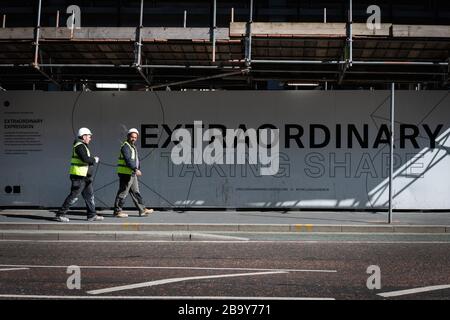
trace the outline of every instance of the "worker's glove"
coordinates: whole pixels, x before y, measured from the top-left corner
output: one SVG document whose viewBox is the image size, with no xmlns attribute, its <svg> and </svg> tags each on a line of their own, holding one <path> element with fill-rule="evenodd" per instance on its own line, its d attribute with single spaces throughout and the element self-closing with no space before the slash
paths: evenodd
<svg viewBox="0 0 450 320">
<path fill-rule="evenodd" d="M 98 163 L 99 161 L 99 157 L 94 157 L 95 161 L 95 163 Z"/>
</svg>

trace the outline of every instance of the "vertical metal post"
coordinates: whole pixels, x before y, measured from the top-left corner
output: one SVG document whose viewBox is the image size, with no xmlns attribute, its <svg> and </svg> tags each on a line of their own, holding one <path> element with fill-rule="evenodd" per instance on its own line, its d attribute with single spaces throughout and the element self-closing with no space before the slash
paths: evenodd
<svg viewBox="0 0 450 320">
<path fill-rule="evenodd" d="M 144 5 L 144 0 L 141 0 L 140 10 L 140 14 L 139 27 L 137 27 L 136 32 L 135 47 L 134 51 L 135 57 L 135 61 L 133 65 L 137 71 L 143 79 L 148 85 L 152 85 L 150 81 L 142 70 L 142 31 L 143 27 Z"/>
<path fill-rule="evenodd" d="M 339 65 L 340 73 L 338 81 L 339 86 L 341 84 L 345 76 L 345 74 L 349 67 L 351 67 L 353 62 L 352 29 L 352 0 L 349 0 L 348 20 L 346 24 L 346 34 L 347 36 L 343 54 L 344 56 L 345 63 L 343 65 Z"/>
<path fill-rule="evenodd" d="M 390 224 L 392 221 L 392 206 L 393 184 L 393 177 L 394 155 L 394 134 L 395 124 L 394 120 L 395 110 L 395 83 L 391 83 L 391 92 L 390 115 L 390 160 L 389 167 L 390 165 L 389 172 L 389 204 L 388 223 Z"/>
<path fill-rule="evenodd" d="M 59 27 L 60 13 L 58 9 L 57 11 L 56 18 L 56 28 L 60 28 Z"/>
<path fill-rule="evenodd" d="M 141 65 L 142 49 L 142 36 L 141 32 L 143 27 L 143 14 L 144 0 L 141 0 L 140 11 L 140 15 L 139 26 L 137 30 L 136 43 L 135 42 L 136 50 L 136 54 L 135 65 L 139 67 Z"/>
<path fill-rule="evenodd" d="M 183 27 L 186 28 L 187 24 L 187 12 L 188 11 L 184 10 L 184 14 Z"/>
<path fill-rule="evenodd" d="M 327 10 L 328 9 L 324 8 L 324 23 L 327 23 Z"/>
<path fill-rule="evenodd" d="M 41 69 L 38 61 L 40 57 L 39 52 L 39 46 L 40 32 L 41 20 L 42 0 L 39 0 L 37 23 L 35 34 L 34 43 L 35 48 L 34 57 L 34 61 L 32 62 L 32 66 L 37 70 L 45 77 L 52 82 L 58 86 L 60 86 L 60 84 L 42 70 Z M 42 56 L 41 58 L 41 63 L 42 61 Z"/>
<path fill-rule="evenodd" d="M 139 27 L 143 27 L 143 12 L 144 4 L 144 0 L 141 0 L 140 11 L 140 20 Z"/>
<path fill-rule="evenodd" d="M 249 20 L 247 24 L 247 33 L 246 52 L 245 60 L 247 66 L 250 66 L 251 62 L 251 55 L 252 47 L 251 49 L 252 41 L 252 32 L 253 12 L 253 0 L 250 0 L 250 7 Z"/>
<path fill-rule="evenodd" d="M 231 21 L 233 24 L 234 20 L 234 7 L 232 7 L 231 10 Z"/>
<path fill-rule="evenodd" d="M 2 27 L 5 28 L 6 28 L 6 14 L 3 15 L 3 20 Z"/>
<path fill-rule="evenodd" d="M 35 49 L 34 62 L 34 66 L 37 67 L 38 65 L 39 47 L 40 29 L 41 14 L 42 0 L 39 0 L 38 9 L 38 13 L 36 30 L 35 35 Z"/>
<path fill-rule="evenodd" d="M 353 48 L 352 29 L 352 24 L 353 20 L 352 16 L 352 0 L 349 0 L 349 16 L 348 27 L 349 33 L 348 37 L 349 51 L 349 66 L 352 66 L 353 58 Z"/>
<path fill-rule="evenodd" d="M 213 46 L 212 51 L 212 62 L 215 62 L 216 60 L 216 27 L 217 29 L 216 23 L 217 5 L 217 1 L 215 0 L 213 2 L 213 18 L 212 37 Z"/>
</svg>

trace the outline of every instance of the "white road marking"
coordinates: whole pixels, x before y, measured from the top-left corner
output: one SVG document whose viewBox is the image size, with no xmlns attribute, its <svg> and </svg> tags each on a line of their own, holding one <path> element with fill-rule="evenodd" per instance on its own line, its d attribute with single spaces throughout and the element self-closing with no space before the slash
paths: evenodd
<svg viewBox="0 0 450 320">
<path fill-rule="evenodd" d="M 0 270 L 1 271 L 9 271 L 24 270 L 29 270 L 29 268 L 3 268 L 1 269 Z"/>
<path fill-rule="evenodd" d="M 411 294 L 426 292 L 433 291 L 437 290 L 450 289 L 450 285 L 439 285 L 435 286 L 430 286 L 412 289 L 403 290 L 388 292 L 383 293 L 379 293 L 378 295 L 384 297 L 393 297 Z"/>
<path fill-rule="evenodd" d="M 262 268 L 233 268 L 221 267 L 217 268 L 213 267 L 191 267 L 187 266 L 169 267 L 147 266 L 79 266 L 80 268 L 85 269 L 161 269 L 184 270 L 222 270 L 239 271 L 261 271 L 292 272 L 308 272 L 331 273 L 336 273 L 338 270 L 331 270 L 309 269 L 284 269 Z M 66 268 L 69 266 L 55 265 L 8 265 L 0 265 L 0 267 L 15 267 L 38 268 Z"/>
<path fill-rule="evenodd" d="M 340 244 L 344 243 L 349 244 L 450 244 L 450 239 L 447 241 L 380 241 L 336 240 L 269 240 L 259 240 L 237 241 L 233 240 L 225 241 L 219 241 L 189 240 L 183 241 L 173 240 L 25 240 L 3 239 L 5 240 L 0 240 L 0 242 L 11 242 L 52 243 L 102 243 L 107 244 L 128 243 L 180 243 L 184 244 L 201 243 L 212 243 L 235 244 L 277 244 L 281 243 L 294 244 Z M 422 234 L 414 234 L 417 235 L 424 235 Z"/>
<path fill-rule="evenodd" d="M 187 277 L 171 278 L 152 281 L 121 286 L 89 291 L 86 293 L 94 295 L 113 292 L 140 288 L 149 287 L 167 284 L 172 283 L 196 280 L 212 279 L 223 278 L 235 277 L 252 276 L 266 275 L 275 274 L 283 274 L 289 272 L 283 271 L 275 271 L 273 272 L 268 272 L 248 273 L 228 274 L 201 276 Z"/>
<path fill-rule="evenodd" d="M 214 238 L 218 240 L 207 239 L 203 240 L 192 240 L 195 241 L 227 241 L 228 238 L 228 241 L 246 241 L 250 240 L 248 238 L 233 236 L 216 234 L 208 233 L 193 233 L 185 232 L 183 233 L 174 233 L 171 235 L 176 236 L 186 236 L 184 235 L 189 234 L 193 237 L 198 238 Z"/>
<path fill-rule="evenodd" d="M 336 300 L 333 298 L 309 297 L 249 297 L 241 296 L 243 297 L 229 296 L 69 296 L 47 295 L 23 295 L 5 294 L 1 294 L 0 298 L 44 299 L 74 299 L 89 300 L 96 299 L 101 300 L 112 299 L 116 300 L 123 299 L 128 300 L 126 299 L 138 300 L 136 299 L 155 300 L 222 300 L 267 300 L 265 301 L 274 300 Z"/>
</svg>

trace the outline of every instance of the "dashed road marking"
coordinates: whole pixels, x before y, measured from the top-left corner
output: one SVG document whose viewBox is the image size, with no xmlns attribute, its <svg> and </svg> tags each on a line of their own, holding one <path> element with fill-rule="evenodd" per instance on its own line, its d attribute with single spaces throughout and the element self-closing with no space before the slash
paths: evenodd
<svg viewBox="0 0 450 320">
<path fill-rule="evenodd" d="M 1 268 L 0 271 L 10 271 L 25 270 L 29 270 L 29 268 L 25 268 L 19 267 L 21 268 Z"/>
<path fill-rule="evenodd" d="M 222 278 L 238 277 L 251 276 L 256 276 L 276 274 L 284 274 L 289 272 L 283 271 L 273 271 L 269 272 L 246 273 L 230 274 L 211 275 L 205 276 L 183 277 L 163 279 L 152 281 L 133 284 L 129 285 L 119 286 L 108 288 L 88 291 L 87 293 L 94 295 L 134 289 L 147 287 L 151 287 L 161 285 L 172 283 L 188 281 L 197 280 L 213 279 Z"/>
<path fill-rule="evenodd" d="M 77 266 L 83 269 L 160 269 L 183 270 L 201 270 L 240 271 L 244 271 L 279 272 L 308 272 L 331 273 L 335 273 L 338 271 L 336 270 L 306 269 L 287 269 L 265 268 L 238 268 L 216 267 L 206 267 L 184 266 L 118 266 L 85 266 L 79 265 Z M 66 268 L 69 266 L 63 265 L 8 265 L 4 264 L 0 266 L 0 267 L 27 268 Z"/>
<path fill-rule="evenodd" d="M 412 294 L 427 292 L 446 289 L 450 289 L 450 285 L 437 285 L 435 286 L 430 286 L 418 288 L 403 290 L 380 293 L 377 295 L 384 297 L 393 297 Z"/>
</svg>

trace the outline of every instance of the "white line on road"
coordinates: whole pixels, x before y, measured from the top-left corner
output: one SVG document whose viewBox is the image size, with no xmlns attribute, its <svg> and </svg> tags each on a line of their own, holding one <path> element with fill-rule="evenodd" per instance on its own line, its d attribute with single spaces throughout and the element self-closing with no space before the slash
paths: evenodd
<svg viewBox="0 0 450 320">
<path fill-rule="evenodd" d="M 338 270 L 331 270 L 309 269 L 287 269 L 253 268 L 245 268 L 209 267 L 197 267 L 181 266 L 169 267 L 147 266 L 79 266 L 80 268 L 87 269 L 163 269 L 186 270 L 215 270 L 246 271 L 266 271 L 289 272 L 308 272 L 331 273 L 336 273 Z M 69 266 L 55 265 L 8 265 L 0 265 L 0 267 L 15 267 L 38 268 L 66 268 Z"/>
<path fill-rule="evenodd" d="M 223 278 L 235 277 L 252 276 L 266 275 L 275 274 L 283 274 L 289 272 L 281 271 L 277 271 L 273 272 L 268 272 L 248 273 L 228 274 L 201 276 L 187 277 L 171 278 L 152 281 L 127 285 L 108 288 L 96 290 L 89 291 L 86 293 L 95 295 L 100 294 L 133 289 L 162 285 L 172 283 L 196 280 L 212 279 Z"/>
<path fill-rule="evenodd" d="M 430 286 L 412 289 L 403 290 L 388 292 L 383 293 L 379 293 L 378 295 L 384 297 L 393 297 L 411 294 L 426 292 L 433 291 L 437 290 L 450 289 L 450 285 L 439 285 L 435 286 Z"/>
<path fill-rule="evenodd" d="M 209 243 L 232 244 L 277 244 L 281 243 L 286 244 L 343 244 L 341 243 L 349 244 L 450 244 L 450 240 L 446 241 L 445 240 L 441 241 L 369 241 L 347 240 L 257 240 L 239 241 L 231 240 L 227 241 L 211 240 L 207 241 L 201 240 L 189 240 L 183 241 L 173 240 L 30 240 L 8 239 L 2 239 L 0 242 L 19 242 L 42 243 L 58 243 L 62 244 L 67 243 L 102 243 L 115 245 L 119 243 L 153 243 L 157 244 L 162 243 L 171 243 L 169 244 L 177 243 L 186 244 Z M 413 234 L 416 235 L 424 235 L 422 234 Z"/>
<path fill-rule="evenodd" d="M 74 296 L 42 295 L 23 295 L 5 294 L 1 294 L 0 298 L 30 299 L 70 299 L 93 300 L 91 299 L 102 300 L 111 299 L 118 300 L 122 299 L 127 300 L 129 299 L 134 300 L 140 299 L 151 300 L 263 300 L 267 301 L 272 300 L 336 300 L 333 298 L 307 297 L 255 297 L 219 296 Z"/>
<path fill-rule="evenodd" d="M 29 268 L 3 268 L 1 269 L 0 270 L 1 271 L 9 271 L 24 270 L 29 270 Z"/>
</svg>

